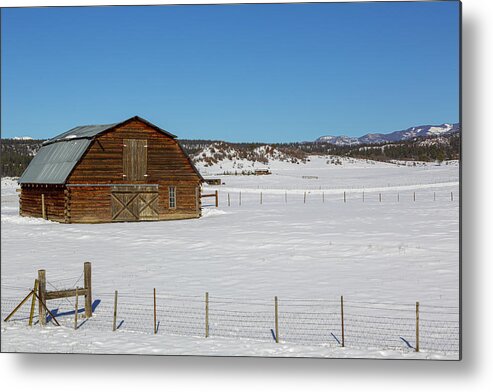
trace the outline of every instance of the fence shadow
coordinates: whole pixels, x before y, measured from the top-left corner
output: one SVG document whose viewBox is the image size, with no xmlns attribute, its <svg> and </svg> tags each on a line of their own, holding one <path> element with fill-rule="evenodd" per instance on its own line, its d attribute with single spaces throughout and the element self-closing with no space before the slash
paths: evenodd
<svg viewBox="0 0 493 392">
<path fill-rule="evenodd" d="M 61 312 L 59 314 L 59 308 L 53 308 L 55 309 L 50 309 L 50 311 L 56 318 L 60 317 L 69 316 L 74 316 L 75 314 L 75 309 L 73 310 Z M 95 311 L 102 301 L 98 299 L 92 302 L 92 312 L 96 312 Z M 77 311 L 78 314 L 86 312 L 84 308 L 79 308 Z M 52 319 L 51 315 L 47 314 L 46 322 L 50 322 Z"/>
</svg>

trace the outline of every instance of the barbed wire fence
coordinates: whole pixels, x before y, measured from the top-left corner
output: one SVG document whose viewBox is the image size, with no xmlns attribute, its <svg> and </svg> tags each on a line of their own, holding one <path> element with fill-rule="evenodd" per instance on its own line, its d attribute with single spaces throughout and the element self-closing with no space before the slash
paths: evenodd
<svg viewBox="0 0 493 392">
<path fill-rule="evenodd" d="M 147 292 L 118 292 L 116 299 L 114 292 L 95 292 L 92 318 L 84 318 L 83 305 L 77 308 L 78 318 L 77 329 L 118 332 L 123 331 L 162 335 L 171 335 L 208 338 L 215 337 L 250 339 L 256 341 L 290 343 L 314 346 L 406 351 L 421 351 L 448 354 L 458 354 L 460 342 L 459 317 L 459 307 L 421 304 L 390 303 L 349 300 L 343 298 L 321 299 L 282 298 L 256 299 L 215 296 L 208 293 L 203 295 L 182 295 L 175 293 L 161 293 L 158 288 L 155 298 L 151 289 Z M 50 301 L 47 306 L 60 324 L 74 329 L 75 308 L 73 299 L 62 298 Z M 2 296 L 1 307 L 2 320 L 19 303 L 21 287 L 2 285 L 3 290 L 16 291 L 19 295 Z M 9 321 L 28 324 L 30 306 L 25 305 Z M 39 327 L 38 317 L 34 315 L 34 327 Z"/>
</svg>

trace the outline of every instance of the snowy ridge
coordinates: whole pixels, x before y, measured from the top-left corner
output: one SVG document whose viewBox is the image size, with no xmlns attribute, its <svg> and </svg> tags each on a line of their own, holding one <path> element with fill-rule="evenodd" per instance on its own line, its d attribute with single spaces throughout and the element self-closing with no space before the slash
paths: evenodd
<svg viewBox="0 0 493 392">
<path fill-rule="evenodd" d="M 409 140 L 419 137 L 423 137 L 442 136 L 449 135 L 460 132 L 460 126 L 458 123 L 452 124 L 445 123 L 440 125 L 424 125 L 412 127 L 404 130 L 396 131 L 387 134 L 379 133 L 369 133 L 360 137 L 336 136 L 332 136 L 328 135 L 319 137 L 315 142 L 324 142 L 337 145 L 372 144 L 378 143 L 395 142 Z"/>
<path fill-rule="evenodd" d="M 357 137 L 339 136 L 322 136 L 315 141 L 320 142 L 325 142 L 336 145 L 347 145 L 360 144 L 360 142 Z"/>
<path fill-rule="evenodd" d="M 306 163 L 306 155 L 299 151 L 294 151 L 282 150 L 269 145 L 262 145 L 252 149 L 245 146 L 234 146 L 228 143 L 222 142 L 215 142 L 205 147 L 200 151 L 192 156 L 192 160 L 199 169 L 204 168 L 215 168 L 239 172 L 244 174 L 249 173 L 256 168 L 266 168 L 271 164 L 277 162 L 283 162 L 291 164 Z"/>
</svg>

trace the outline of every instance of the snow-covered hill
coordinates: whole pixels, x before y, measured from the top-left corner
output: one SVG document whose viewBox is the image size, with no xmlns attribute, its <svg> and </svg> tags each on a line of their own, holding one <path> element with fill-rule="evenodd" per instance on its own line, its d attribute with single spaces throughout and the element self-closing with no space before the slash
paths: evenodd
<svg viewBox="0 0 493 392">
<path fill-rule="evenodd" d="M 339 146 L 348 145 L 359 144 L 361 143 L 358 138 L 354 137 L 342 136 L 322 136 L 315 141 L 318 142 L 324 142 L 336 145 L 341 145 Z"/>
<path fill-rule="evenodd" d="M 199 169 L 204 168 L 214 169 L 220 172 L 229 172 L 241 174 L 247 174 L 258 168 L 264 168 L 275 162 L 277 163 L 281 162 L 289 164 L 298 164 L 306 162 L 306 155 L 298 150 L 281 149 L 268 145 L 263 145 L 255 147 L 233 145 L 222 142 L 215 142 L 202 149 L 197 153 L 192 155 L 192 160 Z"/>
<path fill-rule="evenodd" d="M 324 142 L 337 145 L 371 144 L 390 142 L 395 142 L 409 140 L 419 137 L 444 136 L 460 132 L 460 126 L 458 123 L 452 124 L 445 123 L 440 125 L 424 125 L 412 127 L 404 130 L 396 131 L 387 134 L 379 133 L 369 133 L 360 137 L 336 136 L 332 136 L 328 135 L 319 137 L 315 142 Z"/>
</svg>

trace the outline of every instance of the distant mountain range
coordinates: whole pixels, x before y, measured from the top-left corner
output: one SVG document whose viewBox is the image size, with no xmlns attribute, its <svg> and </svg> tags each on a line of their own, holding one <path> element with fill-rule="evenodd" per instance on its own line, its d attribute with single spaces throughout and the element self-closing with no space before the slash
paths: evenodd
<svg viewBox="0 0 493 392">
<path fill-rule="evenodd" d="M 328 135 L 319 137 L 315 142 L 322 143 L 327 143 L 342 146 L 365 144 L 374 144 L 405 141 L 420 137 L 445 136 L 460 132 L 460 126 L 458 122 L 454 124 L 428 125 L 417 126 L 406 129 L 385 134 L 381 133 L 369 133 L 360 137 L 338 136 L 332 136 Z"/>
</svg>

